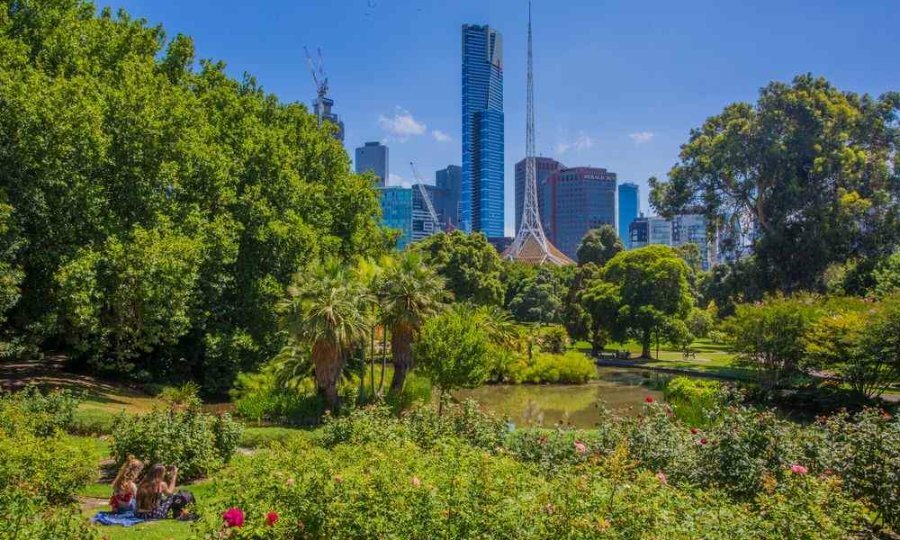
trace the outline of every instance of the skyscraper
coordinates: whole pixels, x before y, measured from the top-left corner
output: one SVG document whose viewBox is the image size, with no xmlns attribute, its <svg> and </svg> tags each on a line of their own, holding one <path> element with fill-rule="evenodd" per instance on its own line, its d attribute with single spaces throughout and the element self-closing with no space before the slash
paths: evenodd
<svg viewBox="0 0 900 540">
<path fill-rule="evenodd" d="M 433 202 L 440 217 L 444 228 L 454 229 L 459 228 L 460 220 L 459 214 L 460 204 L 461 166 L 456 165 L 449 165 L 445 168 L 435 172 L 435 188 L 433 198 Z"/>
<path fill-rule="evenodd" d="M 344 123 L 341 121 L 339 116 L 332 111 L 334 101 L 330 98 L 324 97 L 313 101 L 313 111 L 318 117 L 325 121 L 331 122 L 336 127 L 334 135 L 336 139 L 343 143 L 344 139 Z"/>
<path fill-rule="evenodd" d="M 398 249 L 402 249 L 412 241 L 413 189 L 397 186 L 379 188 L 382 213 L 382 222 L 385 227 L 399 231 L 400 235 L 397 244 Z"/>
<path fill-rule="evenodd" d="M 697 245 L 700 256 L 701 268 L 708 271 L 713 263 L 711 259 L 710 248 L 711 243 L 707 234 L 707 222 L 705 216 L 701 214 L 682 214 L 674 216 L 672 223 L 672 245 L 677 247 L 682 245 L 691 244 Z"/>
<path fill-rule="evenodd" d="M 550 212 L 545 191 L 547 179 L 554 173 L 565 166 L 554 159 L 546 157 L 534 157 L 536 177 L 538 201 L 540 214 L 545 231 L 549 225 L 548 218 Z M 526 175 L 526 159 L 521 159 L 515 166 L 515 225 L 517 232 L 521 225 L 524 198 Z"/>
<path fill-rule="evenodd" d="M 549 224 L 548 236 L 561 251 L 574 259 L 580 241 L 589 230 L 605 224 L 615 226 L 616 174 L 605 169 L 592 167 L 562 168 L 547 179 L 545 195 L 549 202 L 550 212 L 546 220 Z"/>
<path fill-rule="evenodd" d="M 378 187 L 385 187 L 389 172 L 389 148 L 379 142 L 367 142 L 362 146 L 355 149 L 355 171 L 360 174 L 371 171 L 378 177 Z"/>
<path fill-rule="evenodd" d="M 672 233 L 672 222 L 664 218 L 655 216 L 647 217 L 641 216 L 633 220 L 629 226 L 629 240 L 630 248 L 635 249 L 643 247 L 652 244 L 658 244 L 671 246 L 673 242 Z"/>
<path fill-rule="evenodd" d="M 639 186 L 633 183 L 623 183 L 618 186 L 618 234 L 627 248 L 631 248 L 629 229 L 631 222 L 639 216 Z"/>
<path fill-rule="evenodd" d="M 502 36 L 497 30 L 485 25 L 473 25 L 465 24 L 462 28 L 462 168 L 460 204 L 460 228 L 466 232 L 479 231 L 490 237 L 501 237 L 504 233 L 504 134 Z"/>
</svg>

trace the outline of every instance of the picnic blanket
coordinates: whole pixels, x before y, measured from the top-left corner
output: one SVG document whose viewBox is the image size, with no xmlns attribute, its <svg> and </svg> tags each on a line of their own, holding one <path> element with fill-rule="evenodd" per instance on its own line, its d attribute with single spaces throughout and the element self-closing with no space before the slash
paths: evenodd
<svg viewBox="0 0 900 540">
<path fill-rule="evenodd" d="M 144 522 L 146 520 L 135 517 L 134 513 L 130 511 L 121 513 L 113 512 L 100 511 L 92 518 L 92 522 L 103 525 L 118 525 L 128 527 Z"/>
</svg>

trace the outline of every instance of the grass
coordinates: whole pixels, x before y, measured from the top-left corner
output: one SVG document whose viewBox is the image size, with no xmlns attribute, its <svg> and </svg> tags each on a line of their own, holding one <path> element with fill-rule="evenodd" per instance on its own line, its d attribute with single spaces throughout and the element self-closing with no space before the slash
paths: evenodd
<svg viewBox="0 0 900 540">
<path fill-rule="evenodd" d="M 735 355 L 727 349 L 727 345 L 714 343 L 706 339 L 700 339 L 693 342 L 690 347 L 695 353 L 697 357 L 690 359 L 684 359 L 682 351 L 660 346 L 658 357 L 651 360 L 635 360 L 641 353 L 641 345 L 635 341 L 630 341 L 623 343 L 611 343 L 607 345 L 607 350 L 626 350 L 630 352 L 636 367 L 652 368 L 676 369 L 696 373 L 733 379 L 748 380 L 754 379 L 755 375 L 752 370 L 735 365 Z M 576 344 L 576 348 L 588 352 L 591 348 L 589 343 L 581 341 Z M 656 348 L 652 347 L 651 352 L 656 357 Z"/>
</svg>

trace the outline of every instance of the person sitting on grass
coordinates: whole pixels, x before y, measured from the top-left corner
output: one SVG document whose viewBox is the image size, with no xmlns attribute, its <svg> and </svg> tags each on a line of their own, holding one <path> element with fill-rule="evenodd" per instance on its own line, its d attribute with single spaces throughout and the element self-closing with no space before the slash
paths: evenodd
<svg viewBox="0 0 900 540">
<path fill-rule="evenodd" d="M 120 469 L 114 480 L 112 485 L 113 493 L 110 500 L 111 511 L 115 513 L 134 512 L 135 508 L 135 500 L 137 493 L 137 487 L 135 483 L 143 468 L 143 463 L 130 455 Z"/>
<path fill-rule="evenodd" d="M 155 464 L 145 476 L 138 487 L 136 501 L 136 517 L 143 519 L 162 519 L 166 518 L 173 504 L 178 469 L 175 465 L 168 468 L 161 464 Z M 168 476 L 168 482 L 164 479 Z"/>
</svg>

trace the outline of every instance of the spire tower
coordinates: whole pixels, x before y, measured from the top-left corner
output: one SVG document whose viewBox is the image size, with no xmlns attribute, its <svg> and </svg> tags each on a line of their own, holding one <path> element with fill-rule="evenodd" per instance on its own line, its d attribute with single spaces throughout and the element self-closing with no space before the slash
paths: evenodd
<svg viewBox="0 0 900 540">
<path fill-rule="evenodd" d="M 515 240 L 503 254 L 505 259 L 537 264 L 569 265 L 575 263 L 554 246 L 546 237 L 539 214 L 535 160 L 535 137 L 533 71 L 531 0 L 529 0 L 528 11 L 527 95 L 526 120 L 526 142 L 525 187 L 522 219 Z"/>
</svg>

